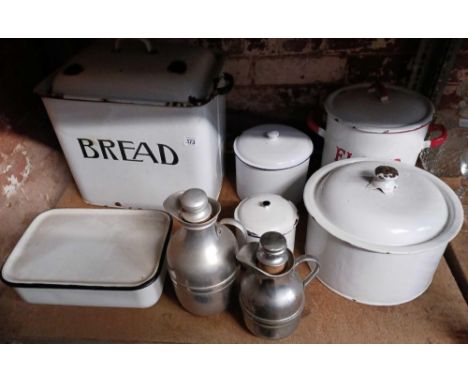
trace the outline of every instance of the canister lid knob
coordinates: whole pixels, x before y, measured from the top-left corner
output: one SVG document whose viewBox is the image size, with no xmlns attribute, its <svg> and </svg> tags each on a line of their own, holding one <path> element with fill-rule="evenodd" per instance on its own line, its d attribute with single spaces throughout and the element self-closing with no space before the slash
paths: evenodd
<svg viewBox="0 0 468 382">
<path fill-rule="evenodd" d="M 379 190 L 385 194 L 391 194 L 397 186 L 397 180 L 399 176 L 398 170 L 391 166 L 377 166 L 374 171 L 374 177 L 371 183 L 374 188 Z"/>
<path fill-rule="evenodd" d="M 278 138 L 280 134 L 278 130 L 271 130 L 266 132 L 266 136 L 270 139 L 276 139 Z"/>
<path fill-rule="evenodd" d="M 285 267 L 289 257 L 288 254 L 287 243 L 285 237 L 279 233 L 274 231 L 270 231 L 263 234 L 260 238 L 259 246 L 256 255 L 257 260 L 261 268 L 272 274 L 280 273 Z"/>
<path fill-rule="evenodd" d="M 186 191 L 181 195 L 179 200 L 181 208 L 180 214 L 183 219 L 191 223 L 197 223 L 205 221 L 210 217 L 212 212 L 212 208 L 209 202 L 206 194 L 202 189 L 193 188 Z"/>
</svg>

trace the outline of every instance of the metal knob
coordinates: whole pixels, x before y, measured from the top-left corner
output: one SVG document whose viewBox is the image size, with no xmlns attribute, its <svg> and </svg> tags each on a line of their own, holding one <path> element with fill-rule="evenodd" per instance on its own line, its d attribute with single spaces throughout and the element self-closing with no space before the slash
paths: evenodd
<svg viewBox="0 0 468 382">
<path fill-rule="evenodd" d="M 277 232 L 271 231 L 263 234 L 260 238 L 259 248 L 258 249 L 256 255 L 257 260 L 260 266 L 266 271 L 273 274 L 281 272 L 284 268 L 289 259 L 286 239 L 283 235 Z"/>
<path fill-rule="evenodd" d="M 372 185 L 374 188 L 379 190 L 385 194 L 391 194 L 397 186 L 397 180 L 399 176 L 398 170 L 391 166 L 387 166 L 383 165 L 375 168 L 374 173 L 374 177 L 372 181 Z"/>
<path fill-rule="evenodd" d="M 206 194 L 203 190 L 194 188 L 186 191 L 181 195 L 179 200 L 181 208 L 180 214 L 183 219 L 191 223 L 197 223 L 205 221 L 211 216 L 212 210 L 211 204 L 209 203 L 208 198 Z"/>
</svg>

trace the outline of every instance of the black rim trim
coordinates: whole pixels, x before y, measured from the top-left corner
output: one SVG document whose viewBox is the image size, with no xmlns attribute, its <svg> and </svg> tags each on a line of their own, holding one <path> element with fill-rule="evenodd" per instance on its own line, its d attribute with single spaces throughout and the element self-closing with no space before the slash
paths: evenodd
<svg viewBox="0 0 468 382">
<path fill-rule="evenodd" d="M 172 217 L 168 214 L 164 212 L 169 218 L 169 225 L 167 234 L 164 243 L 158 268 L 154 276 L 139 285 L 126 287 L 124 286 L 100 286 L 86 285 L 64 284 L 53 284 L 31 283 L 17 283 L 8 281 L 4 279 L 3 274 L 4 263 L 0 271 L 0 280 L 8 286 L 16 288 L 30 288 L 53 289 L 72 289 L 95 290 L 111 290 L 130 291 L 144 288 L 155 281 L 160 275 L 164 266 L 164 263 L 166 256 L 167 247 L 171 236 L 173 221 Z"/>
</svg>

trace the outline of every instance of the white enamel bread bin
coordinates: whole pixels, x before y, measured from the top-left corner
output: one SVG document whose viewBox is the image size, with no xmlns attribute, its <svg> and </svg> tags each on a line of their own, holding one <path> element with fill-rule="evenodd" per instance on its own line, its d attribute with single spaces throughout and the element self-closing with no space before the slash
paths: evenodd
<svg viewBox="0 0 468 382">
<path fill-rule="evenodd" d="M 109 209 L 55 209 L 40 214 L 29 226 L 6 261 L 1 272 L 2 281 L 14 288 L 24 301 L 31 303 L 88 306 L 145 308 L 154 305 L 160 297 L 162 292 L 166 273 L 165 254 L 172 221 L 169 215 L 161 211 L 140 211 Z"/>
<path fill-rule="evenodd" d="M 72 173 L 83 198 L 91 204 L 111 206 L 161 209 L 164 199 L 175 191 L 196 187 L 203 189 L 210 197 L 217 198 L 222 185 L 225 126 L 225 105 L 223 96 L 232 86 L 232 77 L 221 73 L 222 59 L 208 49 L 163 43 L 156 40 L 99 40 L 72 59 L 62 68 L 38 85 L 36 92 L 40 94 L 63 150 Z"/>
</svg>

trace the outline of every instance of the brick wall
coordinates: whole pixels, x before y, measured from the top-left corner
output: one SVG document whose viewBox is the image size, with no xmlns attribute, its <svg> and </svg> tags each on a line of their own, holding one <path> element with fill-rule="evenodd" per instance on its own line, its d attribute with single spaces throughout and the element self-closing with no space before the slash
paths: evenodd
<svg viewBox="0 0 468 382">
<path fill-rule="evenodd" d="M 444 90 L 443 95 L 438 106 L 439 112 L 444 113 L 450 113 L 458 115 L 458 110 L 464 107 L 468 107 L 468 39 L 465 39 L 456 59 L 447 84 Z"/>
<path fill-rule="evenodd" d="M 378 78 L 387 82 L 405 85 L 409 75 L 411 62 L 417 51 L 419 39 L 188 39 L 184 41 L 220 50 L 226 55 L 225 70 L 235 76 L 235 87 L 227 97 L 228 109 L 250 113 L 271 120 L 283 121 L 297 125 L 302 124 L 308 111 L 322 104 L 325 97 L 333 90 L 347 84 L 371 80 Z M 238 126 L 231 126 L 234 130 Z"/>
</svg>

